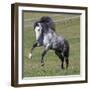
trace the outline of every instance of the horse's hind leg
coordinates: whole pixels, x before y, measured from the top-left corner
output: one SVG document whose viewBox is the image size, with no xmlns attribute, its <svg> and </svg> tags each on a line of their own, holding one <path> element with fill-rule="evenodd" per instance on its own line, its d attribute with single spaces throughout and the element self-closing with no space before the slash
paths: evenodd
<svg viewBox="0 0 90 90">
<path fill-rule="evenodd" d="M 64 58 L 61 54 L 61 58 L 60 56 L 62 63 L 61 64 L 61 68 L 64 69 Z"/>
<path fill-rule="evenodd" d="M 60 60 L 61 58 L 61 68 L 64 69 L 64 56 L 62 54 L 61 55 L 59 51 L 55 51 L 55 53 L 59 58 Z"/>
<path fill-rule="evenodd" d="M 69 63 L 69 50 L 65 52 L 64 53 L 66 65 L 66 69 L 68 69 Z"/>
<path fill-rule="evenodd" d="M 66 67 L 67 70 L 69 65 L 69 61 L 68 57 L 65 57 Z"/>
<path fill-rule="evenodd" d="M 69 64 L 69 50 L 70 52 L 69 48 L 70 50 L 68 41 L 65 40 L 64 48 L 63 51 L 65 59 L 66 65 L 66 70 L 68 68 Z"/>
</svg>

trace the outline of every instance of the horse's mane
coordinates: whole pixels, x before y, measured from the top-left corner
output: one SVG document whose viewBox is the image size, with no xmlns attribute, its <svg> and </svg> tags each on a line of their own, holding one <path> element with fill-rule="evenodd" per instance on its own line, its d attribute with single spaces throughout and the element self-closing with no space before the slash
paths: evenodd
<svg viewBox="0 0 90 90">
<path fill-rule="evenodd" d="M 54 31 L 55 31 L 55 24 L 53 20 L 48 16 L 44 16 L 40 18 L 40 20 L 35 22 L 34 25 L 34 29 L 36 25 L 37 27 L 38 23 L 42 23 L 41 24 L 46 26 L 50 28 Z"/>
<path fill-rule="evenodd" d="M 47 26 L 51 28 L 54 32 L 55 30 L 55 24 L 53 20 L 51 20 L 53 19 L 48 16 L 44 16 L 40 18 L 40 22 L 43 23 L 47 24 Z"/>
</svg>

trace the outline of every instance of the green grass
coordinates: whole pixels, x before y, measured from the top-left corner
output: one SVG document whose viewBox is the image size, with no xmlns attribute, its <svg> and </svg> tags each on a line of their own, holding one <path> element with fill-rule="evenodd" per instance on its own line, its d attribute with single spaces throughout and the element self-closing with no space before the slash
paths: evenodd
<svg viewBox="0 0 90 90">
<path fill-rule="evenodd" d="M 69 41 L 70 45 L 70 53 L 69 62 L 70 62 L 68 70 L 62 70 L 60 65 L 61 63 L 61 62 L 58 58 L 54 53 L 54 51 L 48 51 L 48 52 L 44 58 L 45 60 L 45 66 L 43 67 L 41 67 L 40 59 L 43 48 L 44 47 L 38 47 L 34 50 L 32 60 L 30 60 L 28 59 L 28 55 L 30 51 L 31 46 L 32 46 L 35 41 L 35 35 L 34 31 L 32 27 L 31 28 L 29 27 L 24 28 L 24 59 L 23 70 L 24 68 L 23 76 L 26 77 L 43 76 L 53 76 L 70 75 L 76 75 L 80 74 L 80 20 L 78 19 L 76 20 L 71 21 L 73 22 L 67 22 L 64 24 L 57 23 L 56 26 L 56 31 L 58 35 L 62 35 L 63 36 Z M 49 16 L 51 14 L 43 13 L 36 13 L 38 14 L 32 13 L 25 13 L 24 15 L 24 19 L 39 17 L 47 15 Z M 53 19 L 56 20 L 54 19 L 59 19 L 64 18 L 66 14 L 60 14 L 60 16 Z M 67 15 L 70 16 L 75 16 L 73 15 Z"/>
</svg>

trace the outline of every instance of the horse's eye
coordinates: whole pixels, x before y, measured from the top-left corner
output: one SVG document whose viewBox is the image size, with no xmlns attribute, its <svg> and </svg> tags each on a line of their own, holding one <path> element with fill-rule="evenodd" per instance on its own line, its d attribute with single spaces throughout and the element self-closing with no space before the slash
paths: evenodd
<svg viewBox="0 0 90 90">
<path fill-rule="evenodd" d="M 40 31 L 40 29 L 37 30 Z"/>
</svg>

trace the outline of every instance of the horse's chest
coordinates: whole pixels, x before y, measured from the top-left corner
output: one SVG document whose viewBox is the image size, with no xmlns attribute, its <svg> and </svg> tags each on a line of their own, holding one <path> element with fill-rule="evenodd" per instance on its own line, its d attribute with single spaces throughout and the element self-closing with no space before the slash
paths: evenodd
<svg viewBox="0 0 90 90">
<path fill-rule="evenodd" d="M 44 36 L 43 43 L 45 45 L 49 44 L 51 42 L 52 36 L 51 34 L 48 34 Z"/>
</svg>

